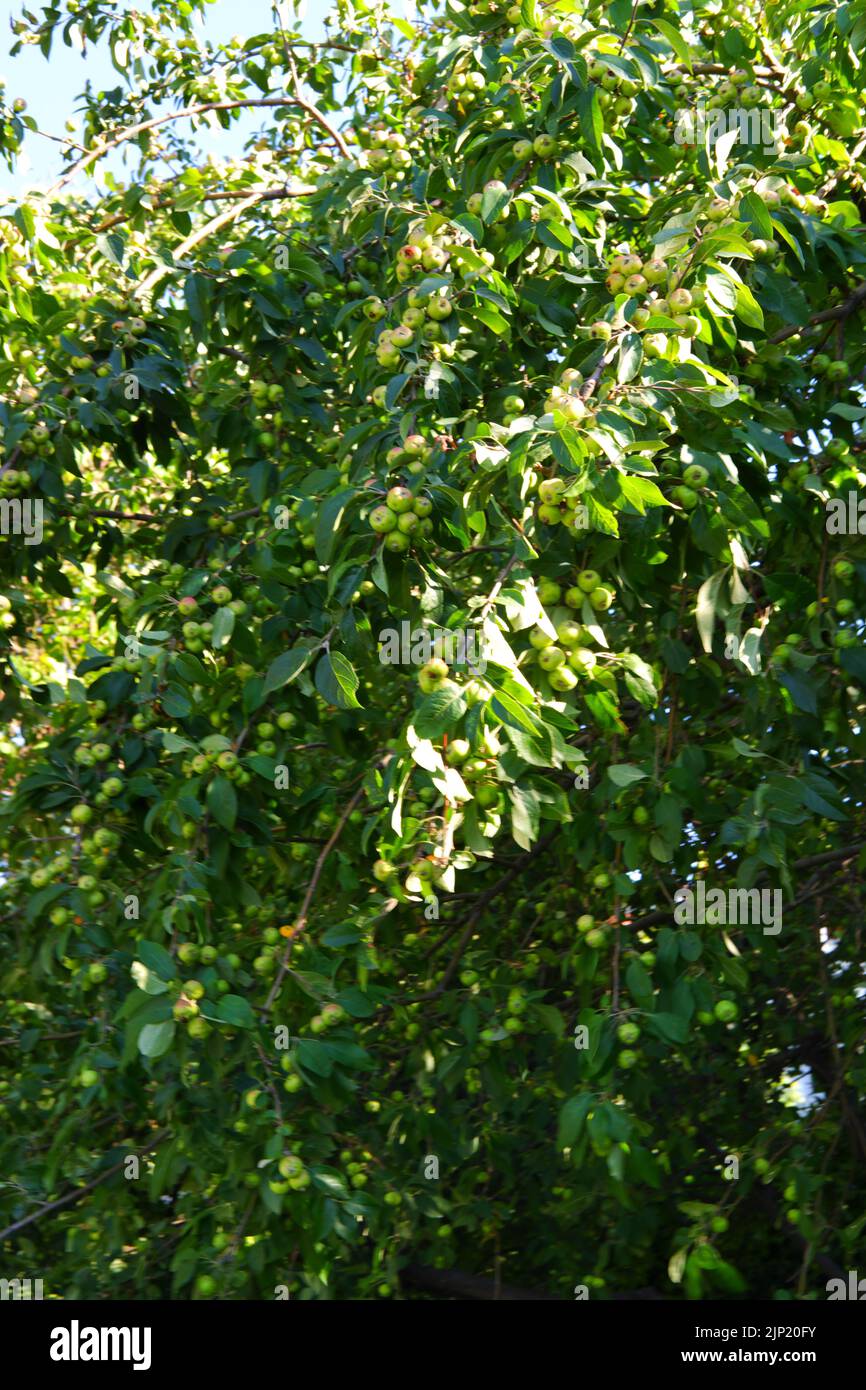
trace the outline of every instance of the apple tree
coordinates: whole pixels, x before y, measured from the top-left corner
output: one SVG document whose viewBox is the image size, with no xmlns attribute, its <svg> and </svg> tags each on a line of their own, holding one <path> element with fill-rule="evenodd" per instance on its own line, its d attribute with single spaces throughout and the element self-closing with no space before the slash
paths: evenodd
<svg viewBox="0 0 866 1390">
<path fill-rule="evenodd" d="M 17 18 L 0 137 L 7 164 L 47 135 L 62 142 L 58 180 L 4 206 L 0 220 L 2 689 L 0 1139 L 5 1261 L 45 1272 L 47 1292 L 89 1299 L 479 1297 L 510 1285 L 561 1298 L 652 1292 L 666 1298 L 806 1296 L 855 1263 L 865 1194 L 862 870 L 866 475 L 861 471 L 866 265 L 862 8 L 779 0 L 419 3 L 411 20 L 382 0 L 340 0 L 320 41 L 280 6 L 269 31 L 211 43 L 201 0 L 136 9 L 71 0 Z M 15 52 L 27 44 L 45 54 L 47 81 L 63 45 L 110 50 L 117 86 L 84 92 L 72 130 L 42 132 L 15 88 Z M 702 884 L 706 910 L 681 910 Z"/>
</svg>

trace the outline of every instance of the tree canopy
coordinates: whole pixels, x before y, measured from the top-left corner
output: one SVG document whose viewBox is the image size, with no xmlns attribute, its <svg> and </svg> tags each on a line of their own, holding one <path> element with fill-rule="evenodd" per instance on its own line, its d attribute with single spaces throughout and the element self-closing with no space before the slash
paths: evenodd
<svg viewBox="0 0 866 1390">
<path fill-rule="evenodd" d="M 865 517 L 860 513 L 866 294 L 862 6 L 781 1 L 420 2 L 410 18 L 384 1 L 340 0 L 320 41 L 281 6 L 269 31 L 210 44 L 201 0 L 156 0 L 148 11 L 70 0 L 16 19 L 13 48 L 38 45 L 50 71 L 62 46 L 109 46 L 118 85 L 83 93 L 77 126 L 41 133 L 9 75 L 0 113 L 0 146 L 8 164 L 46 135 L 61 139 L 65 172 L 1 213 L 0 932 L 0 1199 L 6 1260 L 45 1272 L 46 1292 L 84 1299 L 479 1297 L 506 1284 L 566 1299 L 653 1291 L 666 1298 L 825 1296 L 826 1279 L 854 1266 L 864 1220 L 863 836 Z"/>
</svg>

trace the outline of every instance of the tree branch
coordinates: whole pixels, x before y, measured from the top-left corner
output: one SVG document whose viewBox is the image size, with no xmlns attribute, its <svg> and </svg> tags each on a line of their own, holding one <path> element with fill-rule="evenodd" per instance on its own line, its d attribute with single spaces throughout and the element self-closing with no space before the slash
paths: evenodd
<svg viewBox="0 0 866 1390">
<path fill-rule="evenodd" d="M 250 108 L 297 106 L 322 127 L 335 142 L 345 158 L 351 158 L 351 154 L 342 136 L 317 107 L 302 98 L 285 96 L 277 98 L 250 98 L 219 102 L 200 103 L 162 116 L 152 118 L 129 127 L 100 143 L 98 147 L 79 160 L 47 190 L 46 197 L 50 197 L 68 184 L 74 177 L 113 149 L 143 133 L 174 121 L 214 111 Z"/>
<path fill-rule="evenodd" d="M 866 281 L 854 290 L 850 296 L 840 304 L 818 312 L 810 317 L 808 324 L 804 326 L 794 325 L 778 331 L 767 340 L 770 345 L 782 342 L 802 332 L 805 328 L 824 323 L 837 321 L 844 322 L 866 299 Z"/>
</svg>

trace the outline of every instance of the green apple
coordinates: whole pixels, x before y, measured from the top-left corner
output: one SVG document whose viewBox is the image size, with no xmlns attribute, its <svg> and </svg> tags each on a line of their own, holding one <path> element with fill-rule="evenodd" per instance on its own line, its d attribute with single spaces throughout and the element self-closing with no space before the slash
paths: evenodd
<svg viewBox="0 0 866 1390">
<path fill-rule="evenodd" d="M 561 648 L 551 643 L 545 646 L 538 654 L 538 663 L 541 668 L 546 671 L 552 671 L 564 665 L 566 661 L 566 652 Z"/>
<path fill-rule="evenodd" d="M 547 160 L 552 159 L 556 154 L 559 147 L 557 140 L 553 135 L 543 133 L 535 137 L 533 144 L 533 151 L 540 159 Z"/>
<path fill-rule="evenodd" d="M 430 693 L 441 688 L 449 676 L 449 667 L 442 658 L 434 657 L 420 668 L 418 675 L 418 683 L 421 689 L 425 694 Z"/>
</svg>

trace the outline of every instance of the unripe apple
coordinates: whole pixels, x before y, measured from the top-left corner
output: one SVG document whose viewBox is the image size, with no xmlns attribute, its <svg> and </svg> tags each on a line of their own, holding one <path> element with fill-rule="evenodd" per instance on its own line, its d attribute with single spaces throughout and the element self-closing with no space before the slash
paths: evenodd
<svg viewBox="0 0 866 1390">
<path fill-rule="evenodd" d="M 539 582 L 537 588 L 538 596 L 541 603 L 546 606 L 553 605 L 560 601 L 562 594 L 561 586 L 554 581 L 543 577 Z"/>
<path fill-rule="evenodd" d="M 552 643 L 548 643 L 538 654 L 538 663 L 541 668 L 546 671 L 551 671 L 565 664 L 566 660 L 566 654 L 563 649 Z"/>
<path fill-rule="evenodd" d="M 657 333 L 645 335 L 643 342 L 643 346 L 646 357 L 650 359 L 662 357 L 667 352 L 668 346 L 668 339 L 665 334 Z"/>
<path fill-rule="evenodd" d="M 709 476 L 707 469 L 698 464 L 691 464 L 683 471 L 683 481 L 690 487 L 695 488 L 704 486 Z"/>
<path fill-rule="evenodd" d="M 418 682 L 421 689 L 424 693 L 430 693 L 440 688 L 448 678 L 450 668 L 442 658 L 434 657 L 423 665 L 418 674 Z"/>
<path fill-rule="evenodd" d="M 552 159 L 556 154 L 558 150 L 558 142 L 556 138 L 549 134 L 542 133 L 535 138 L 533 142 L 533 151 L 540 159 L 547 160 Z"/>
<path fill-rule="evenodd" d="M 717 1020 L 724 1023 L 728 1023 L 734 1021 L 738 1016 L 738 1009 L 736 1003 L 730 1000 L 722 999 L 715 1004 L 713 1012 Z"/>
<path fill-rule="evenodd" d="M 389 489 L 386 498 L 387 507 L 393 512 L 399 514 L 408 512 L 412 508 L 413 496 L 409 489 L 401 485 L 397 485 Z"/>
<path fill-rule="evenodd" d="M 556 477 L 543 479 L 538 486 L 538 493 L 540 500 L 544 503 L 557 503 L 563 493 L 565 492 L 567 484 L 563 479 Z"/>
<path fill-rule="evenodd" d="M 653 258 L 643 263 L 641 272 L 649 285 L 654 285 L 659 284 L 666 280 L 668 275 L 668 269 L 667 264 L 662 260 L 657 258 Z"/>
<path fill-rule="evenodd" d="M 697 505 L 699 500 L 697 494 L 689 486 L 677 486 L 672 491 L 672 496 L 684 510 L 693 510 Z"/>
<path fill-rule="evenodd" d="M 570 648 L 576 646 L 580 639 L 582 631 L 581 625 L 569 619 L 566 619 L 558 624 L 556 630 L 558 639 L 562 646 Z"/>
<path fill-rule="evenodd" d="M 560 666 L 551 671 L 549 677 L 549 682 L 552 689 L 564 693 L 572 689 L 576 686 L 578 678 L 572 669 L 568 666 Z"/>
<path fill-rule="evenodd" d="M 591 649 L 578 647 L 569 652 L 569 665 L 580 675 L 590 675 L 597 664 L 597 656 Z"/>
<path fill-rule="evenodd" d="M 180 613 L 185 616 L 195 613 L 198 609 L 198 604 L 196 599 L 191 596 L 185 596 L 179 600 L 177 606 Z"/>
<path fill-rule="evenodd" d="M 605 586 L 598 586 L 591 591 L 589 595 L 589 601 L 593 609 L 597 611 L 605 611 L 611 607 L 615 597 L 614 592 Z"/>
<path fill-rule="evenodd" d="M 676 312 L 680 312 L 690 307 L 692 303 L 692 296 L 688 289 L 683 288 L 679 288 L 671 291 L 668 296 L 668 301 L 670 308 Z"/>
<path fill-rule="evenodd" d="M 519 162 L 523 162 L 531 157 L 534 151 L 533 143 L 526 139 L 520 139 L 512 144 L 512 153 L 514 158 Z"/>
<path fill-rule="evenodd" d="M 608 321 L 601 320 L 593 323 L 590 328 L 590 336 L 595 339 L 601 341 L 608 341 L 612 334 L 612 326 Z"/>
<path fill-rule="evenodd" d="M 846 380 L 850 373 L 850 368 L 846 359 L 837 359 L 831 361 L 826 370 L 826 376 L 829 381 L 835 382 Z"/>
</svg>

